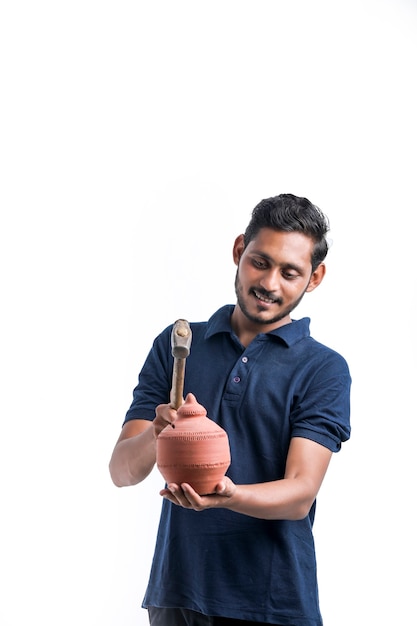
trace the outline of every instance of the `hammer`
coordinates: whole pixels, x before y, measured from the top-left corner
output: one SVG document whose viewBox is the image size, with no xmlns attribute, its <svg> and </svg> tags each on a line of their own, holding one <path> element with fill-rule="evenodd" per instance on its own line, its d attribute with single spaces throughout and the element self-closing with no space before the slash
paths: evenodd
<svg viewBox="0 0 417 626">
<path fill-rule="evenodd" d="M 178 319 L 173 326 L 171 337 L 172 356 L 174 357 L 174 362 L 172 384 L 170 396 L 170 403 L 173 408 L 177 409 L 184 403 L 183 393 L 185 370 L 185 362 L 190 352 L 190 348 L 192 336 L 192 332 L 188 321 L 184 319 Z"/>
</svg>

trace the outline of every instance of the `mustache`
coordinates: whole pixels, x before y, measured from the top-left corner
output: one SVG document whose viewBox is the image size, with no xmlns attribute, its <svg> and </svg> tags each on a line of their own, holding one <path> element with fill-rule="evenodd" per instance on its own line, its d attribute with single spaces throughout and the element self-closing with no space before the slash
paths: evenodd
<svg viewBox="0 0 417 626">
<path fill-rule="evenodd" d="M 273 300 L 274 301 L 281 306 L 283 305 L 283 299 L 274 295 L 273 292 L 270 292 L 262 288 L 255 288 L 257 289 L 252 288 L 251 291 L 255 296 L 257 294 L 267 299 Z"/>
</svg>

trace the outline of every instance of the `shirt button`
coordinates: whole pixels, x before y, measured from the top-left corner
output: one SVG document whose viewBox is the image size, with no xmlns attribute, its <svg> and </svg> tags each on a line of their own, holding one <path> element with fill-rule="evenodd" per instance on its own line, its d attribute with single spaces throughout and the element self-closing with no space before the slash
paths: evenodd
<svg viewBox="0 0 417 626">
<path fill-rule="evenodd" d="M 233 380 L 235 383 L 239 383 L 240 381 L 241 380 L 239 376 L 235 376 L 233 379 Z"/>
<path fill-rule="evenodd" d="M 242 361 L 243 363 L 247 363 L 248 359 L 248 357 L 244 356 L 243 358 L 242 356 Z"/>
</svg>

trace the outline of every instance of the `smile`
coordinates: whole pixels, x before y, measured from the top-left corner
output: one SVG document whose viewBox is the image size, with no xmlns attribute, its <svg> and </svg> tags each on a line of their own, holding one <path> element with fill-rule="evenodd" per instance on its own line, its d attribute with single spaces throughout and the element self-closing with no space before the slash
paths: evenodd
<svg viewBox="0 0 417 626">
<path fill-rule="evenodd" d="M 257 291 L 254 288 L 253 292 L 257 299 L 268 304 L 272 304 L 277 302 L 277 300 L 269 298 L 261 294 Z"/>
</svg>

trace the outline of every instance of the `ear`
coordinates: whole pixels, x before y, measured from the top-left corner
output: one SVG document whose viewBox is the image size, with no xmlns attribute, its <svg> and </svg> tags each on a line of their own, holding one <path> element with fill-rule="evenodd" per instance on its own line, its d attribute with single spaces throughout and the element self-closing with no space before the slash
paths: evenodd
<svg viewBox="0 0 417 626">
<path fill-rule="evenodd" d="M 236 239 L 234 243 L 233 250 L 233 259 L 236 265 L 238 265 L 244 250 L 244 236 L 245 235 L 241 234 Z"/>
<path fill-rule="evenodd" d="M 325 263 L 321 263 L 312 274 L 310 278 L 310 279 L 306 292 L 310 292 L 314 290 L 322 281 L 324 277 L 326 272 L 326 268 L 324 264 Z"/>
</svg>

